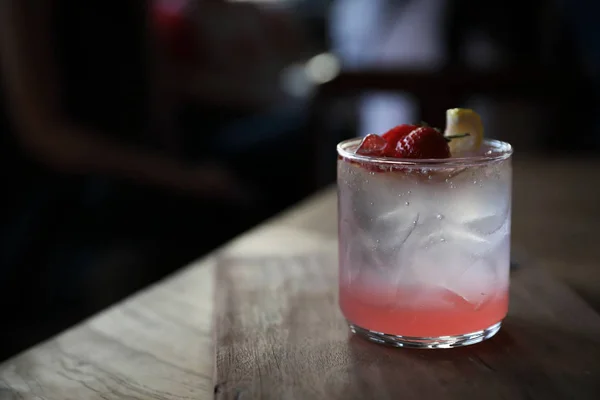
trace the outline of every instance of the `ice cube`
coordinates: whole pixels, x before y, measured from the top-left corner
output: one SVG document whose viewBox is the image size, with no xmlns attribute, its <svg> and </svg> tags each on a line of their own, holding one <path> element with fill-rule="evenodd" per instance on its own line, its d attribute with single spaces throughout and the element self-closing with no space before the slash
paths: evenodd
<svg viewBox="0 0 600 400">
<path fill-rule="evenodd" d="M 403 257 L 399 263 L 401 266 L 395 278 L 396 284 L 423 287 L 432 287 L 444 288 L 460 296 L 477 307 L 501 286 L 507 284 L 507 277 L 503 271 L 507 271 L 509 228 L 508 220 L 493 235 L 485 235 L 474 231 L 469 227 L 447 218 L 440 219 L 435 215 L 429 215 L 415 229 L 405 244 L 407 250 L 402 253 Z"/>
<path fill-rule="evenodd" d="M 491 233 L 500 228 L 510 213 L 510 176 L 507 168 L 501 169 L 495 165 L 485 167 L 475 168 L 463 172 L 449 179 L 446 185 L 450 188 L 445 199 L 440 203 L 439 208 L 443 214 L 462 224 L 471 224 L 471 228 L 481 233 Z"/>
<path fill-rule="evenodd" d="M 488 217 L 474 220 L 468 223 L 462 224 L 452 219 L 445 219 L 440 229 L 440 235 L 447 241 L 452 244 L 461 248 L 471 254 L 479 256 L 487 254 L 498 246 L 498 243 L 508 235 L 510 231 L 510 219 L 506 215 L 501 223 L 497 218 L 492 219 Z"/>
<path fill-rule="evenodd" d="M 476 260 L 466 269 L 460 275 L 452 276 L 445 282 L 444 287 L 458 294 L 467 301 L 478 308 L 489 299 L 495 295 L 497 291 L 497 282 L 498 278 L 496 269 L 492 261 L 483 257 Z"/>
</svg>

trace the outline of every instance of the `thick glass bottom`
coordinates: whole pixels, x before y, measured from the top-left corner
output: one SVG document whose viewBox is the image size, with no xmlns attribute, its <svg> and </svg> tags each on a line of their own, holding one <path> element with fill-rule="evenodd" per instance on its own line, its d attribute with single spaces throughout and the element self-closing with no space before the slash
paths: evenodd
<svg viewBox="0 0 600 400">
<path fill-rule="evenodd" d="M 494 336 L 500 329 L 502 322 L 499 322 L 485 329 L 467 334 L 435 337 L 418 337 L 397 335 L 387 334 L 366 329 L 349 322 L 350 330 L 354 333 L 364 337 L 369 340 L 377 343 L 396 347 L 426 349 L 449 348 L 467 346 L 481 342 Z"/>
</svg>

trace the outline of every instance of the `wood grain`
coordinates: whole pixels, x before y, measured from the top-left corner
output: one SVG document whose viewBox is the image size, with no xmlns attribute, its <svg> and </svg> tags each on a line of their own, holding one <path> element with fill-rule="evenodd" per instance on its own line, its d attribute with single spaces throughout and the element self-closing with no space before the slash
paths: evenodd
<svg viewBox="0 0 600 400">
<path fill-rule="evenodd" d="M 600 163 L 597 159 L 527 158 L 520 160 L 518 156 L 513 164 L 514 185 L 513 196 L 512 242 L 526 252 L 526 256 L 573 288 L 600 312 L 600 248 L 598 244 L 600 221 L 600 186 L 595 183 L 600 175 Z"/>
<path fill-rule="evenodd" d="M 0 365 L 0 399 L 53 400 L 121 399 L 210 399 L 213 393 L 213 352 L 211 329 L 214 259 L 208 258 L 172 277 L 140 293 L 60 335 Z"/>
<path fill-rule="evenodd" d="M 356 336 L 349 335 L 346 323 L 338 310 L 336 279 L 337 261 L 333 244 L 323 240 L 319 250 L 292 257 L 263 254 L 250 257 L 223 257 L 217 271 L 217 388 L 217 399 L 424 399 L 596 399 L 600 394 L 600 317 L 567 287 L 531 266 L 514 273 L 512 284 L 510 313 L 500 333 L 488 342 L 462 349 L 428 351 L 388 348 L 370 343 Z M 298 240 L 304 240 L 302 232 L 298 232 Z"/>
<path fill-rule="evenodd" d="M 398 351 L 382 348 L 355 338 L 340 342 L 338 335 L 348 335 L 335 306 L 326 324 L 335 335 L 330 337 L 317 327 L 288 333 L 283 344 L 296 343 L 291 351 L 282 345 L 263 355 L 244 353 L 242 348 L 235 348 L 239 363 L 220 355 L 220 363 L 229 360 L 231 368 L 214 383 L 213 304 L 215 268 L 217 264 L 232 272 L 249 267 L 244 279 L 256 278 L 274 269 L 285 277 L 290 264 L 295 275 L 307 268 L 317 275 L 336 247 L 336 198 L 334 190 L 327 190 L 247 233 L 213 254 L 63 333 L 40 344 L 0 365 L 0 399 L 52 400 L 121 399 L 212 399 L 216 388 L 221 398 L 227 398 L 236 387 L 232 380 L 244 381 L 239 374 L 245 369 L 255 372 L 255 359 L 264 360 L 259 366 L 273 373 L 270 382 L 280 375 L 270 362 L 269 354 L 275 354 L 287 382 L 303 387 L 300 376 L 290 365 L 306 358 L 303 372 L 319 373 L 320 379 L 314 382 L 315 393 L 342 394 L 351 391 L 371 389 L 375 394 L 384 381 L 409 382 L 412 392 L 427 398 L 444 391 L 444 398 L 458 395 L 470 384 L 475 393 L 497 390 L 496 398 L 549 397 L 584 398 L 597 390 L 598 368 L 597 317 L 568 289 L 543 275 L 529 275 L 532 262 L 560 278 L 600 306 L 600 248 L 596 242 L 600 216 L 600 187 L 593 184 L 600 173 L 600 162 L 595 160 L 530 159 L 520 161 L 517 156 L 514 165 L 513 243 L 523 251 L 517 252 L 524 267 L 514 275 L 513 298 L 524 299 L 521 308 L 513 302 L 510 319 L 495 339 L 472 349 L 428 352 Z M 326 279 L 312 288 L 315 304 L 297 294 L 293 304 L 308 301 L 311 305 L 285 317 L 300 326 L 299 320 L 314 321 L 320 304 L 334 301 L 330 292 L 322 293 Z M 318 329 L 322 346 L 318 354 L 309 351 L 311 329 Z M 408 381 L 409 377 L 394 372 L 398 364 L 423 377 L 423 381 Z M 234 308 L 232 299 L 227 313 L 232 322 L 245 308 Z M 281 301 L 281 292 L 271 291 L 272 299 L 258 296 L 253 301 Z M 239 286 L 220 288 L 216 291 L 220 297 L 231 290 L 239 291 L 241 281 L 233 279 Z M 271 330 L 265 340 L 281 340 L 282 332 Z M 236 395 L 241 399 L 253 397 L 244 385 Z M 300 288 L 297 282 L 289 286 L 288 292 Z M 243 335 L 236 330 L 236 342 Z"/>
</svg>

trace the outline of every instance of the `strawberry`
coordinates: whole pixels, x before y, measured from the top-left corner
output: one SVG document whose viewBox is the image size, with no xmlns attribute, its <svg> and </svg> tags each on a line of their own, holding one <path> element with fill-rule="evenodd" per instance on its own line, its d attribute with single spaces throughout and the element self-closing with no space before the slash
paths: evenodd
<svg viewBox="0 0 600 400">
<path fill-rule="evenodd" d="M 400 158 L 417 159 L 442 159 L 450 157 L 450 152 L 447 140 L 440 131 L 430 127 L 423 126 L 412 131 L 397 142 L 394 153 L 394 157 Z"/>
<path fill-rule="evenodd" d="M 388 142 L 380 136 L 375 134 L 369 134 L 362 140 L 356 151 L 356 154 L 370 156 L 379 157 L 383 157 L 388 146 Z"/>
<path fill-rule="evenodd" d="M 417 125 L 407 124 L 403 124 L 395 127 L 391 129 L 381 136 L 387 141 L 389 145 L 387 149 L 387 156 L 394 156 L 393 152 L 398 142 L 407 135 L 414 130 L 420 127 Z"/>
</svg>

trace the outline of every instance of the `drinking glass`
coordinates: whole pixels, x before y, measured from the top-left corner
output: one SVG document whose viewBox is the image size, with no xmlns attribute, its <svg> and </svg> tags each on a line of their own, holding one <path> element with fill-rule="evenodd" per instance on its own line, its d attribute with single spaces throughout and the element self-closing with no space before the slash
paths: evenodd
<svg viewBox="0 0 600 400">
<path fill-rule="evenodd" d="M 354 154 L 361 139 L 350 139 L 339 144 L 337 165 L 339 236 L 339 305 L 352 331 L 376 342 L 401 347 L 430 348 L 446 348 L 474 344 L 491 337 L 498 332 L 508 309 L 512 173 L 511 162 L 512 148 L 508 143 L 486 139 L 476 154 L 460 158 L 421 160 L 380 158 Z"/>
</svg>

